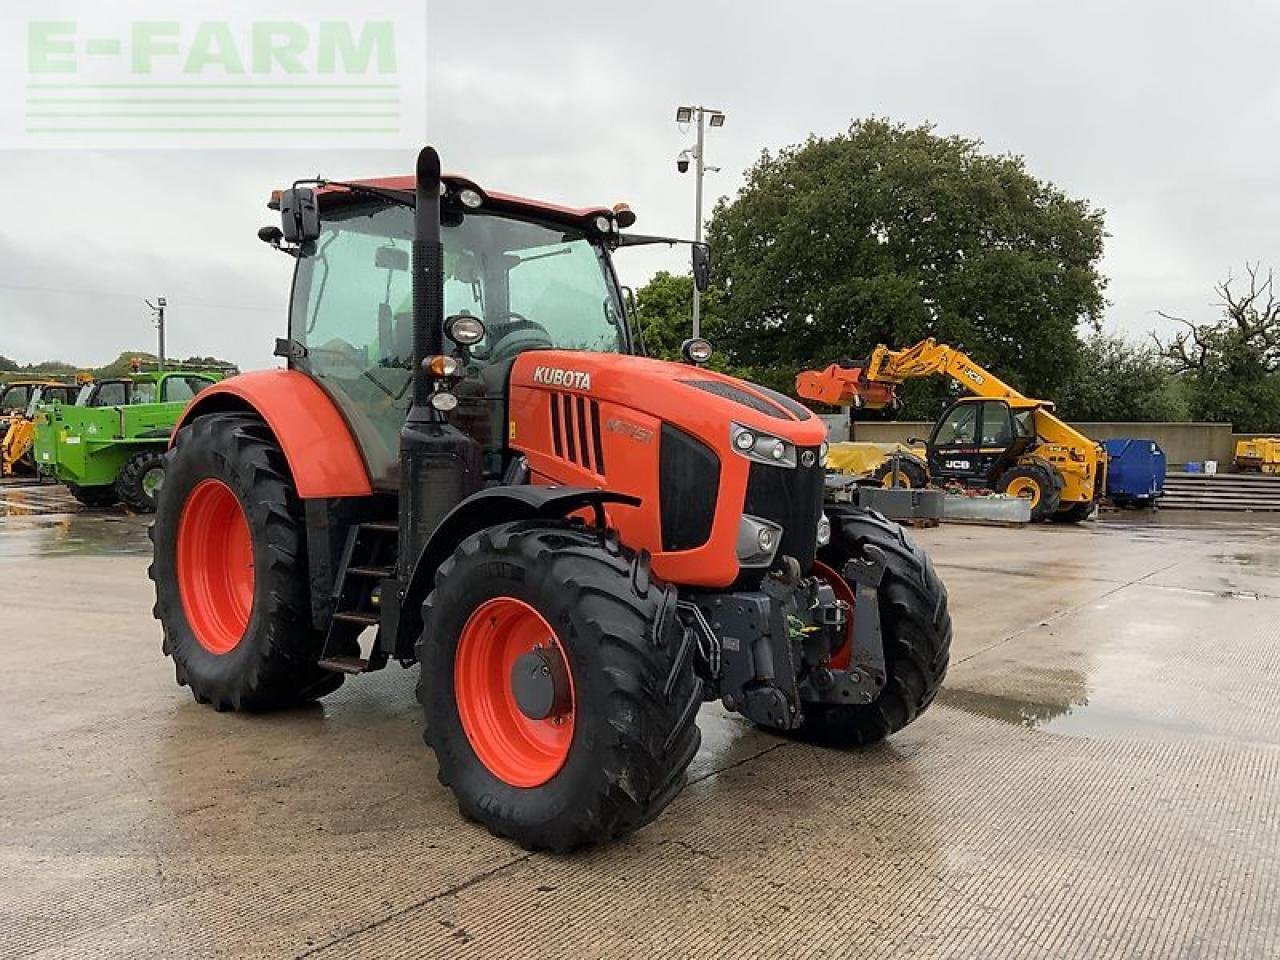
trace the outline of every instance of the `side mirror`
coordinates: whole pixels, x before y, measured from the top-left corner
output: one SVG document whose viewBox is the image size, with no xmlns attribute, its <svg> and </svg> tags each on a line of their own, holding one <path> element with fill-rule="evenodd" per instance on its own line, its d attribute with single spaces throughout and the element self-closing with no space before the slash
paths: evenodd
<svg viewBox="0 0 1280 960">
<path fill-rule="evenodd" d="M 320 219 L 314 190 L 303 187 L 293 187 L 282 192 L 280 200 L 280 208 L 283 238 L 291 243 L 303 243 L 316 240 L 320 234 Z"/>
<path fill-rule="evenodd" d="M 700 292 L 705 292 L 709 285 L 711 265 L 709 247 L 705 244 L 694 243 L 691 247 L 691 255 L 692 271 L 696 288 Z"/>
<path fill-rule="evenodd" d="M 393 246 L 385 245 L 377 248 L 375 255 L 375 265 L 377 269 L 405 272 L 409 270 L 410 261 L 408 251 Z"/>
</svg>

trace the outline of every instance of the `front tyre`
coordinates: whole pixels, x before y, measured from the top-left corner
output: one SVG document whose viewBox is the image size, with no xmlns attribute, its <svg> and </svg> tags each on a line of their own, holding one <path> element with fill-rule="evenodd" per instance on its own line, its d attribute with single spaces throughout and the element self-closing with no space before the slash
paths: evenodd
<svg viewBox="0 0 1280 960">
<path fill-rule="evenodd" d="M 804 722 L 795 734 L 803 739 L 839 745 L 865 745 L 879 741 L 917 719 L 930 705 L 942 684 L 948 666 L 952 628 L 947 603 L 947 593 L 924 552 L 906 534 L 902 527 L 877 513 L 863 509 L 828 505 L 826 511 L 832 523 L 832 541 L 819 551 L 819 576 L 835 576 L 869 544 L 882 550 L 888 563 L 877 594 L 886 666 L 886 683 L 877 699 L 866 705 L 802 703 Z M 838 666 L 847 665 L 849 652 L 841 649 L 831 661 Z M 852 586 L 842 592 L 837 584 L 837 594 L 852 598 Z"/>
<path fill-rule="evenodd" d="M 649 822 L 677 795 L 701 739 L 695 722 L 703 691 L 692 665 L 692 648 L 676 615 L 676 593 L 650 576 L 647 557 L 635 555 L 599 531 L 562 524 L 519 522 L 496 526 L 468 537 L 438 570 L 434 589 L 424 606 L 424 631 L 416 650 L 422 671 L 418 689 L 426 720 L 424 739 L 437 755 L 440 782 L 453 790 L 462 813 L 526 848 L 561 852 L 621 836 Z"/>
<path fill-rule="evenodd" d="M 134 455 L 122 467 L 115 483 L 115 491 L 121 501 L 138 512 L 151 513 L 155 511 L 159 493 L 164 481 L 165 454 L 163 450 L 149 449 Z"/>
<path fill-rule="evenodd" d="M 312 627 L 302 510 L 283 454 L 262 421 L 240 415 L 203 416 L 181 429 L 166 459 L 164 479 L 151 532 L 154 559 L 149 571 L 156 590 L 155 613 L 164 631 L 163 652 L 174 660 L 177 683 L 189 686 L 196 700 L 221 710 L 262 710 L 296 705 L 334 690 L 343 679 L 316 666 L 324 637 Z"/>
</svg>

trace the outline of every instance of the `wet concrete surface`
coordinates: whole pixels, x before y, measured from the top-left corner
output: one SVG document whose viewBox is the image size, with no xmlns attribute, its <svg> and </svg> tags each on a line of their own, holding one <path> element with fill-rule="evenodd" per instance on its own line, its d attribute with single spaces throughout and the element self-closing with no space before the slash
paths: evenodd
<svg viewBox="0 0 1280 960">
<path fill-rule="evenodd" d="M 0 643 L 10 670 L 0 694 L 0 957 L 174 956 L 545 957 L 561 956 L 1266 957 L 1280 956 L 1278 786 L 1280 765 L 1280 519 L 1117 514 L 1083 526 L 1011 530 L 956 525 L 918 531 L 949 588 L 956 632 L 952 670 L 938 703 L 887 744 L 860 751 L 825 750 L 763 734 L 712 706 L 701 712 L 704 744 L 690 771 L 691 784 L 658 821 L 620 844 L 567 857 L 530 855 L 461 820 L 421 741 L 412 670 L 355 678 L 313 708 L 266 716 L 214 714 L 175 685 L 150 613 L 145 520 L 120 513 L 0 514 L 0 572 L 6 593 Z"/>
</svg>

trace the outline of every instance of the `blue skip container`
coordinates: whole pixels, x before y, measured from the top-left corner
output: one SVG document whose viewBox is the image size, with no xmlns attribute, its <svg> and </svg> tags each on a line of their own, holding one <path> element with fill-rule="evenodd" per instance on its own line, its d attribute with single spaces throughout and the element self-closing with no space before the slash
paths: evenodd
<svg viewBox="0 0 1280 960">
<path fill-rule="evenodd" d="M 1109 459 L 1105 493 L 1118 505 L 1151 505 L 1163 495 L 1166 473 L 1166 455 L 1155 440 L 1138 438 L 1115 438 L 1103 441 Z"/>
</svg>

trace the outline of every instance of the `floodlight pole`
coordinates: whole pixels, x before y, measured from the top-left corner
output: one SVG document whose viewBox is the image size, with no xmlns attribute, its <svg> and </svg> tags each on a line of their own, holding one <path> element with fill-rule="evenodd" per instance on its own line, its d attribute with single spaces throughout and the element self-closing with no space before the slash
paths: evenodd
<svg viewBox="0 0 1280 960">
<path fill-rule="evenodd" d="M 704 154 L 704 137 L 705 115 L 704 109 L 700 106 L 696 108 L 697 132 L 695 159 L 695 242 L 702 243 L 703 221 L 702 207 L 703 203 Z M 692 312 L 692 338 L 700 338 L 700 307 L 701 293 L 695 281 L 693 289 Z"/>
<path fill-rule="evenodd" d="M 166 362 L 165 321 L 165 313 L 167 305 L 166 297 L 159 297 L 154 305 L 151 301 L 144 301 L 152 311 L 155 318 L 154 322 L 158 331 L 158 366 L 160 370 L 164 370 Z"/>
<path fill-rule="evenodd" d="M 679 107 L 677 111 L 677 123 L 684 124 L 696 119 L 696 142 L 692 151 L 694 164 L 695 180 L 695 242 L 701 245 L 703 238 L 703 206 L 704 176 L 707 171 L 716 172 L 719 168 L 706 165 L 704 156 L 705 144 L 705 130 L 709 118 L 712 127 L 722 126 L 724 122 L 723 111 L 697 105 Z M 700 338 L 701 294 L 695 281 L 692 305 L 692 337 Z M 688 168 L 687 160 L 690 151 L 685 149 L 678 158 L 678 168 L 683 174 Z"/>
</svg>

